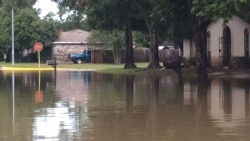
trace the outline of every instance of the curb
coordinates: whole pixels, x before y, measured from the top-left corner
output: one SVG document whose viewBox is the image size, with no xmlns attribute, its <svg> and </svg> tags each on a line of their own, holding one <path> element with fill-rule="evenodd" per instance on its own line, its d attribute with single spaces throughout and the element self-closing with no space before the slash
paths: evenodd
<svg viewBox="0 0 250 141">
<path fill-rule="evenodd" d="M 0 70 L 5 71 L 54 71 L 54 68 L 50 67 L 52 68 L 22 68 L 18 67 L 20 68 L 16 67 L 0 67 Z M 55 70 L 60 71 L 96 71 L 96 69 L 81 69 L 65 68 L 58 68 Z"/>
<path fill-rule="evenodd" d="M 1 67 L 0 69 L 4 71 L 40 71 L 38 70 L 42 71 L 44 71 L 55 70 L 52 68 L 24 68 L 10 67 Z"/>
</svg>

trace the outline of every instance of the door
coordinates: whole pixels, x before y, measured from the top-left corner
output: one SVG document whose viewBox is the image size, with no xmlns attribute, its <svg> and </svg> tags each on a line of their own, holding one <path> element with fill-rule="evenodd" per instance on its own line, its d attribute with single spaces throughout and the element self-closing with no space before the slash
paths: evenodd
<svg viewBox="0 0 250 141">
<path fill-rule="evenodd" d="M 230 66 L 231 62 L 231 32 L 229 27 L 227 25 L 223 30 L 223 35 L 222 50 L 222 65 L 225 66 Z"/>
</svg>

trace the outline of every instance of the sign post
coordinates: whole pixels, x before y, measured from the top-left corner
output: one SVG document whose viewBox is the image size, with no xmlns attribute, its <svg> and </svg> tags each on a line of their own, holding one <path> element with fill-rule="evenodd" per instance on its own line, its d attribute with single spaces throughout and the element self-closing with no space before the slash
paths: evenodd
<svg viewBox="0 0 250 141">
<path fill-rule="evenodd" d="M 38 88 L 39 87 L 37 91 L 35 93 L 35 99 L 37 103 L 42 103 L 43 101 L 43 93 L 40 89 L 40 87 L 41 83 L 40 85 L 41 80 L 40 65 L 40 53 L 43 49 L 43 43 L 39 42 L 36 42 L 33 47 L 34 50 L 38 52 L 38 61 L 39 71 L 38 76 L 39 74 L 38 79 L 39 77 L 38 82 L 38 86 L 39 84 Z"/>
<path fill-rule="evenodd" d="M 40 68 L 40 53 L 43 49 L 43 44 L 40 42 L 36 42 L 33 47 L 34 50 L 38 52 L 38 60 L 39 70 Z"/>
</svg>

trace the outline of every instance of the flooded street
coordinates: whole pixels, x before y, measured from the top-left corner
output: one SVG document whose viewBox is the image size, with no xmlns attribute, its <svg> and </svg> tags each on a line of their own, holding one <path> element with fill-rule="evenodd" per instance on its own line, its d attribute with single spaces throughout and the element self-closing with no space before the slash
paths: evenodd
<svg viewBox="0 0 250 141">
<path fill-rule="evenodd" d="M 250 77 L 247 75 L 224 76 L 211 78 L 203 83 L 198 83 L 196 78 L 185 79 L 180 83 L 177 75 L 166 75 L 159 77 L 140 75 L 136 76 L 103 74 L 94 72 L 72 71 L 58 71 L 55 75 L 53 71 L 31 72 L 0 72 L 0 141 L 250 141 L 250 136 L 249 132 L 250 128 Z"/>
</svg>

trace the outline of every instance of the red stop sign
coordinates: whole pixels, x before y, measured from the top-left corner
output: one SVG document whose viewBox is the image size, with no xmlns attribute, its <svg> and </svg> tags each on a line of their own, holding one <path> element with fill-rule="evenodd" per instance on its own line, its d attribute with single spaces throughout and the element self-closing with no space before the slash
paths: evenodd
<svg viewBox="0 0 250 141">
<path fill-rule="evenodd" d="M 34 50 L 39 52 L 43 50 L 43 44 L 40 42 L 36 42 L 33 47 Z"/>
<path fill-rule="evenodd" d="M 43 103 L 44 99 L 44 96 L 43 91 L 37 90 L 35 93 L 35 102 L 38 103 Z"/>
</svg>

